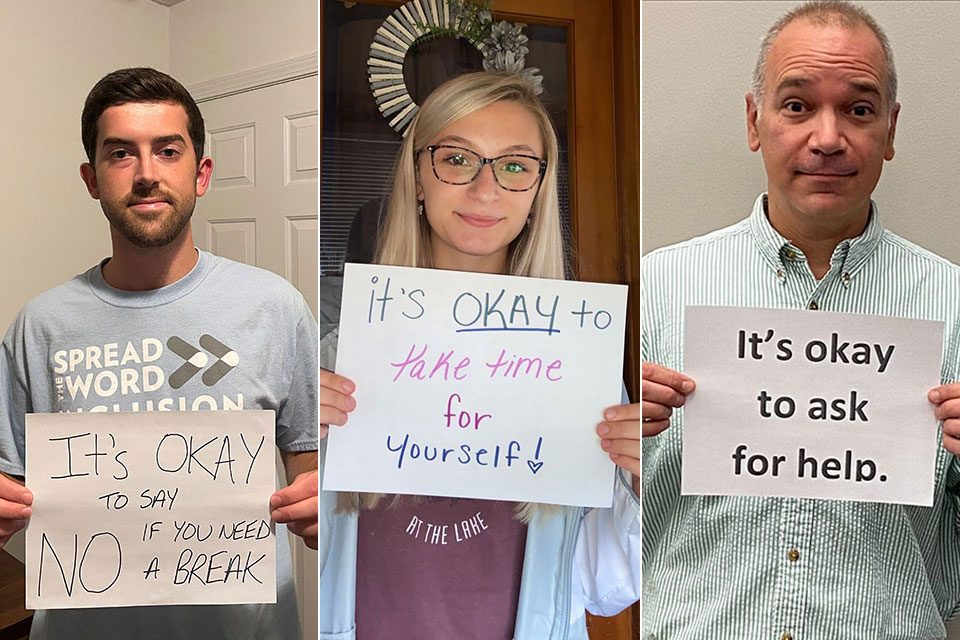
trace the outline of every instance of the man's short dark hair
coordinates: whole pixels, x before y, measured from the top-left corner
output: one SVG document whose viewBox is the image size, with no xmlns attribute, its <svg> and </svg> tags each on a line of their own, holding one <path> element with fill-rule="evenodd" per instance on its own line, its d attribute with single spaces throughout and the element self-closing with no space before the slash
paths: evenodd
<svg viewBox="0 0 960 640">
<path fill-rule="evenodd" d="M 99 80 L 89 93 L 84 104 L 81 120 L 81 132 L 83 145 L 90 164 L 95 164 L 98 119 L 108 107 L 129 103 L 168 102 L 182 106 L 186 112 L 188 120 L 188 131 L 196 156 L 197 164 L 203 156 L 204 146 L 204 125 L 202 115 L 191 95 L 179 82 L 169 75 L 151 68 L 140 67 L 121 69 L 110 73 Z"/>
</svg>

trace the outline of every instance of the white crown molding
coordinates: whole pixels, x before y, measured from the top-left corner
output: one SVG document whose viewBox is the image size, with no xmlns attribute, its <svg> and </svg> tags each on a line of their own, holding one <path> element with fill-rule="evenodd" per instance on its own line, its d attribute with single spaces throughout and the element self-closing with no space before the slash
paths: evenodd
<svg viewBox="0 0 960 640">
<path fill-rule="evenodd" d="M 186 87 L 196 102 L 201 103 L 287 82 L 318 75 L 318 53 L 314 53 L 211 80 L 191 85 Z"/>
</svg>

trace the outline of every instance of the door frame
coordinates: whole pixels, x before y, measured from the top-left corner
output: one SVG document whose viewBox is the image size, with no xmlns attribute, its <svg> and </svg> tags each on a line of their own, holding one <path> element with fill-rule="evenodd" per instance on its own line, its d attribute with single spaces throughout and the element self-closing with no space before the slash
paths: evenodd
<svg viewBox="0 0 960 640">
<path fill-rule="evenodd" d="M 191 85 L 186 88 L 193 98 L 198 104 L 283 83 L 319 75 L 319 51 L 292 58 Z"/>
</svg>

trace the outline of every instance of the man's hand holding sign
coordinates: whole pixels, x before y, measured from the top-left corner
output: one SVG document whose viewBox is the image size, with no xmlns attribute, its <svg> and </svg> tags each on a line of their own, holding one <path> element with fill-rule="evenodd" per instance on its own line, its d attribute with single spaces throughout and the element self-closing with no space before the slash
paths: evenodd
<svg viewBox="0 0 960 640">
<path fill-rule="evenodd" d="M 270 498 L 271 516 L 274 522 L 286 524 L 289 531 L 303 538 L 305 545 L 316 551 L 318 547 L 318 473 L 317 469 L 318 461 L 317 451 L 309 451 L 295 452 L 280 450 L 280 454 L 284 464 L 289 485 L 275 492 Z"/>
<path fill-rule="evenodd" d="M 31 505 L 33 500 L 33 495 L 22 483 L 4 473 L 0 472 L 0 549 L 5 545 L 11 536 L 25 527 L 32 513 Z"/>
<path fill-rule="evenodd" d="M 935 417 L 942 422 L 942 430 L 943 434 L 942 441 L 944 448 L 954 455 L 960 455 L 960 383 L 953 383 L 936 387 L 929 392 L 928 399 L 934 406 Z"/>
<path fill-rule="evenodd" d="M 686 399 L 686 395 L 694 390 L 696 384 L 689 377 L 652 362 L 643 362 L 642 367 L 642 405 L 643 437 L 657 435 L 668 427 L 674 409 L 683 406 Z"/>
</svg>

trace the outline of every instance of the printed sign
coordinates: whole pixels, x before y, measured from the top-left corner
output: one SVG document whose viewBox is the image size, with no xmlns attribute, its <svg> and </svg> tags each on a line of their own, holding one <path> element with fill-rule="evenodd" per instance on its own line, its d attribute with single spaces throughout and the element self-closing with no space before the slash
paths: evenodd
<svg viewBox="0 0 960 640">
<path fill-rule="evenodd" d="M 26 415 L 26 484 L 34 494 L 33 514 L 26 531 L 26 606 L 30 609 L 74 608 L 166 604 L 274 603 L 276 599 L 275 574 L 275 529 L 270 517 L 269 499 L 275 488 L 274 411 L 202 411 L 184 412 L 33 414 Z"/>
<path fill-rule="evenodd" d="M 409 268 L 348 264 L 345 271 L 336 371 L 356 382 L 356 406 L 345 427 L 330 427 L 326 457 L 323 489 L 514 500 L 589 506 L 610 506 L 615 471 L 595 432 L 604 408 L 620 404 L 627 287 L 621 286 Z"/>
<path fill-rule="evenodd" d="M 683 410 L 683 452 L 681 486 L 683 494 L 750 495 L 843 499 L 931 506 L 939 435 L 932 407 L 926 393 L 940 382 L 943 322 L 796 310 L 692 306 L 686 308 L 684 371 L 697 382 L 697 389 L 688 397 Z"/>
</svg>

